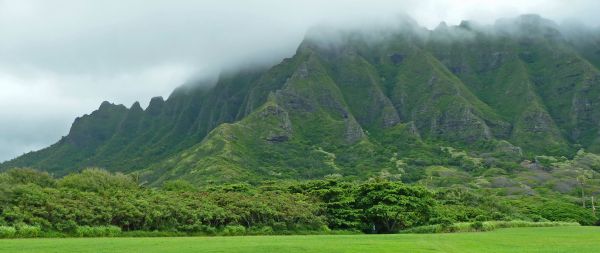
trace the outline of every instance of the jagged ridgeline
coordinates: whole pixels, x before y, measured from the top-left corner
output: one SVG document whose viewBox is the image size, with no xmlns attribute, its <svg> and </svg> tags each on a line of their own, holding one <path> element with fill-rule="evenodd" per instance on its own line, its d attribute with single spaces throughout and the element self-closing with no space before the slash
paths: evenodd
<svg viewBox="0 0 600 253">
<path fill-rule="evenodd" d="M 364 178 L 383 173 L 397 173 L 417 177 L 422 166 L 453 163 L 446 147 L 464 150 L 499 167 L 537 155 L 571 156 L 582 147 L 591 152 L 600 152 L 600 32 L 586 28 L 560 26 L 533 14 L 512 19 L 501 20 L 490 26 L 480 26 L 467 22 L 454 27 L 442 24 L 433 30 L 427 30 L 410 21 L 400 22 L 394 26 L 356 30 L 316 30 L 300 44 L 295 55 L 268 69 L 255 69 L 224 74 L 213 84 L 185 85 L 175 90 L 168 99 L 154 98 L 144 111 L 137 102 L 130 108 L 105 102 L 96 111 L 75 120 L 68 135 L 52 146 L 36 152 L 29 153 L 0 165 L 4 169 L 12 167 L 34 167 L 60 175 L 86 167 L 101 167 L 113 171 L 138 172 L 150 182 L 156 183 L 175 178 L 183 178 L 200 184 L 209 182 L 320 178 L 332 174 Z"/>
</svg>

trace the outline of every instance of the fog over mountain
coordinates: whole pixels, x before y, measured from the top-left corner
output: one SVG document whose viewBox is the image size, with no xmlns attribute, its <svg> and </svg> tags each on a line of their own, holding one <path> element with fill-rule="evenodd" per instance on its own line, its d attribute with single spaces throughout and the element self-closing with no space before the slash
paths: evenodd
<svg viewBox="0 0 600 253">
<path fill-rule="evenodd" d="M 514 1 L 481 1 L 473 0 L 417 1 L 289 1 L 266 0 L 248 1 L 150 1 L 128 0 L 121 1 L 29 0 L 0 0 L 0 112 L 0 161 L 10 159 L 25 152 L 38 149 L 55 142 L 67 133 L 74 118 L 94 110 L 104 100 L 128 106 L 139 100 L 144 108 L 153 96 L 168 96 L 174 88 L 191 79 L 202 79 L 214 77 L 221 71 L 235 69 L 243 66 L 272 65 L 292 55 L 309 29 L 315 27 L 348 28 L 395 24 L 401 17 L 408 16 L 429 29 L 433 29 L 442 21 L 454 26 L 464 20 L 473 20 L 484 25 L 493 23 L 497 18 L 512 17 L 526 13 L 536 13 L 560 23 L 579 23 L 596 28 L 600 22 L 597 15 L 600 5 L 599 1 Z"/>
</svg>

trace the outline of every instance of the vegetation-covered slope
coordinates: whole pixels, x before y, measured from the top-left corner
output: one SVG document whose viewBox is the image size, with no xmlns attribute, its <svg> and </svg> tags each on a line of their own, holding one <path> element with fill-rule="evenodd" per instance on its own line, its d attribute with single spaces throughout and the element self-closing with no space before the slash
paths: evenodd
<svg viewBox="0 0 600 253">
<path fill-rule="evenodd" d="M 224 74 L 214 83 L 184 85 L 165 100 L 156 97 L 144 111 L 137 103 L 130 108 L 103 102 L 98 110 L 75 120 L 69 134 L 54 145 L 1 164 L 0 168 L 31 167 L 46 170 L 61 175 L 87 167 L 100 167 L 115 171 L 141 173 L 151 184 L 182 177 L 199 184 L 214 182 L 257 181 L 267 179 L 307 179 L 335 175 L 363 178 L 384 175 L 410 181 L 423 180 L 435 164 L 476 176 L 492 168 L 510 172 L 524 168 L 520 162 L 529 159 L 537 166 L 541 163 L 534 157 L 543 155 L 572 158 L 579 149 L 600 153 L 600 98 L 599 37 L 597 32 L 583 28 L 588 33 L 561 26 L 533 14 L 509 20 L 501 20 L 491 26 L 478 26 L 468 22 L 450 28 L 444 24 L 433 30 L 424 29 L 411 22 L 404 22 L 393 28 L 374 28 L 368 31 L 324 31 L 325 36 L 309 35 L 299 47 L 295 55 L 268 69 L 256 69 Z"/>
</svg>

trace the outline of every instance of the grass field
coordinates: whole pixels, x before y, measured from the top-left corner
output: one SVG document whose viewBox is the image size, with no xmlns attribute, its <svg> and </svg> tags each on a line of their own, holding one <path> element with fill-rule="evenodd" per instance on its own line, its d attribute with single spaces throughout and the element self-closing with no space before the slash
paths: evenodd
<svg viewBox="0 0 600 253">
<path fill-rule="evenodd" d="M 490 232 L 442 234 L 408 234 L 386 235 L 335 235 L 301 236 L 258 236 L 236 237 L 191 237 L 169 238 L 79 238 L 57 239 L 16 239 L 0 240 L 0 252 L 121 252 L 178 252 L 182 253 L 191 252 L 254 252 L 258 253 L 271 252 L 285 253 L 300 252 L 346 252 L 457 252 L 463 253 L 472 252 L 561 252 L 578 253 L 600 252 L 600 227 L 548 227 L 546 228 L 519 228 L 501 229 Z"/>
</svg>

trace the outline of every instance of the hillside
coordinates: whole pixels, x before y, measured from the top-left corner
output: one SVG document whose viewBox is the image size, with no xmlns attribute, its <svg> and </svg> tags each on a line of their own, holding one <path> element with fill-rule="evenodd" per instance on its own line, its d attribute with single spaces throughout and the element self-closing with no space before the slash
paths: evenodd
<svg viewBox="0 0 600 253">
<path fill-rule="evenodd" d="M 96 111 L 75 120 L 68 135 L 49 147 L 0 164 L 0 168 L 31 167 L 62 175 L 88 167 L 101 167 L 111 171 L 138 173 L 152 185 L 180 177 L 201 185 L 213 182 L 252 182 L 268 179 L 309 179 L 337 176 L 364 178 L 379 176 L 402 178 L 405 182 L 445 180 L 436 185 L 471 184 L 526 193 L 551 179 L 555 191 L 574 192 L 576 185 L 574 171 L 560 166 L 594 161 L 578 167 L 600 173 L 596 154 L 600 152 L 600 32 L 587 29 L 575 30 L 534 15 L 527 15 L 512 19 L 501 20 L 490 26 L 480 26 L 466 21 L 456 26 L 441 25 L 430 31 L 408 20 L 391 27 L 374 28 L 370 30 L 315 30 L 299 45 L 296 54 L 272 67 L 225 73 L 214 83 L 191 83 L 176 89 L 167 99 L 153 98 L 146 110 L 136 103 L 129 108 L 105 102 Z"/>
</svg>

